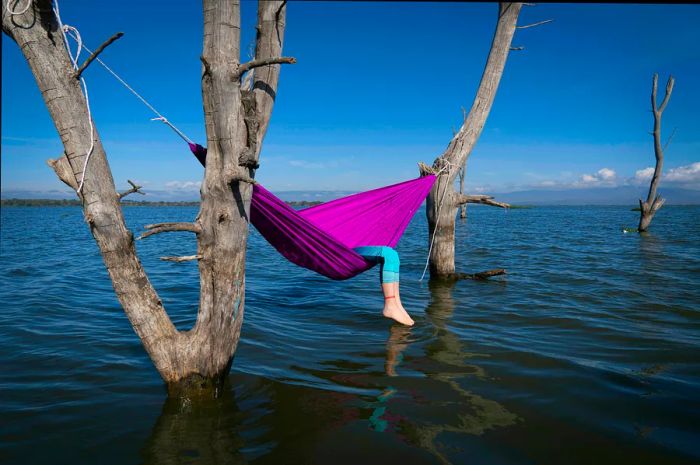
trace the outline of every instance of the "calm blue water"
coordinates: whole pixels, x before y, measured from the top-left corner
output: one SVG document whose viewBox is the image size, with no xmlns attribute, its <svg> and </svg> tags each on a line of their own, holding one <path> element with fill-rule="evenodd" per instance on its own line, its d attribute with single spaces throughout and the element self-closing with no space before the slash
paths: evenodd
<svg viewBox="0 0 700 465">
<path fill-rule="evenodd" d="M 196 403 L 167 399 L 161 381 L 116 300 L 100 256 L 78 208 L 2 208 L 0 255 L 0 462 L 11 464 L 299 463 L 542 464 L 693 463 L 700 457 L 700 207 L 666 207 L 658 213 L 649 235 L 622 234 L 621 226 L 636 226 L 638 214 L 627 207 L 549 207 L 508 211 L 470 207 L 468 221 L 457 226 L 458 271 L 470 272 L 506 267 L 510 275 L 487 282 L 464 281 L 451 285 L 419 282 L 427 247 L 425 220 L 421 210 L 398 247 L 402 260 L 402 301 L 417 322 L 414 328 L 395 326 L 380 316 L 382 301 L 375 269 L 348 282 L 333 282 L 287 263 L 254 232 L 249 243 L 247 305 L 242 337 L 230 376 L 230 387 L 220 399 Z M 159 256 L 195 253 L 195 239 L 185 233 L 154 236 L 137 244 L 148 273 L 178 328 L 193 324 L 198 300 L 197 265 L 160 262 Z M 193 220 L 197 208 L 128 208 L 124 210 L 130 227 L 138 233 L 147 222 Z"/>
</svg>

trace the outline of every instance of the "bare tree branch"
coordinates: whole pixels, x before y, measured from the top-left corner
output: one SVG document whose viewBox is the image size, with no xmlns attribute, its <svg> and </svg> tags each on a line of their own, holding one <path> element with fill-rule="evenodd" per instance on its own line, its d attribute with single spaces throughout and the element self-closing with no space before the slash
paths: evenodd
<svg viewBox="0 0 700 465">
<path fill-rule="evenodd" d="M 160 257 L 160 260 L 166 261 L 170 261 L 179 263 L 188 261 L 199 260 L 203 258 L 202 255 L 196 254 L 198 255 L 182 256 L 166 256 Z"/>
<path fill-rule="evenodd" d="M 674 127 L 674 128 L 666 143 L 663 147 L 663 151 L 665 152 L 665 151 L 675 135 L 676 131 L 677 131 L 677 127 Z"/>
<path fill-rule="evenodd" d="M 665 96 L 658 110 L 659 113 L 663 113 L 667 105 L 671 95 L 674 85 L 675 81 L 673 77 L 671 75 L 668 80 L 667 84 Z"/>
<path fill-rule="evenodd" d="M 254 60 L 241 64 L 238 68 L 236 77 L 239 78 L 248 71 L 254 68 L 276 64 L 296 64 L 296 58 L 292 57 L 270 57 L 268 58 L 258 59 Z"/>
<path fill-rule="evenodd" d="M 493 196 L 485 195 L 466 195 L 458 193 L 455 193 L 455 205 L 457 206 L 462 205 L 468 203 L 481 204 L 503 208 L 510 208 L 510 204 L 495 201 Z"/>
<path fill-rule="evenodd" d="M 555 21 L 552 19 L 547 19 L 549 20 L 545 20 L 527 25 L 521 26 L 516 26 L 516 29 L 525 29 L 535 27 Z"/>
<path fill-rule="evenodd" d="M 661 140 L 661 121 L 662 115 L 669 101 L 675 82 L 674 78 L 670 75 L 667 83 L 665 96 L 660 106 L 656 107 L 658 82 L 658 73 L 653 75 L 652 85 L 651 102 L 654 121 L 653 138 L 654 136 L 654 148 L 656 164 L 650 185 L 646 201 L 639 199 L 640 209 L 640 219 L 638 229 L 639 232 L 645 232 L 648 228 L 656 212 L 662 207 L 666 201 L 657 194 L 657 189 L 661 178 L 663 167 L 665 147 L 662 147 Z M 669 144 L 673 136 L 673 133 L 666 144 Z"/>
<path fill-rule="evenodd" d="M 117 32 L 97 48 L 83 63 L 78 70 L 74 74 L 75 79 L 80 79 L 81 75 L 85 70 L 98 56 L 108 46 L 123 36 L 125 34 L 122 32 Z"/>
<path fill-rule="evenodd" d="M 137 193 L 142 195 L 146 194 L 140 190 L 143 186 L 139 186 L 134 183 L 133 181 L 129 180 L 128 179 L 128 183 L 132 186 L 132 188 L 128 190 L 118 194 L 120 199 L 121 199 L 133 193 Z"/>
<path fill-rule="evenodd" d="M 196 223 L 176 222 L 170 222 L 168 223 L 161 223 L 145 225 L 144 229 L 148 230 L 138 237 L 137 241 L 153 235 L 166 232 L 192 232 L 196 234 L 201 234 L 201 229 Z"/>
</svg>

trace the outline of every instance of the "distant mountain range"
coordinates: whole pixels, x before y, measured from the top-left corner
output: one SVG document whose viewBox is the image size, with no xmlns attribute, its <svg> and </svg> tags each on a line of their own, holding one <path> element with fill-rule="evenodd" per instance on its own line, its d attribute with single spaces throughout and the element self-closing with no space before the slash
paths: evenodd
<svg viewBox="0 0 700 465">
<path fill-rule="evenodd" d="M 640 197 L 646 198 L 648 187 L 632 186 L 621 186 L 618 187 L 554 190 L 544 189 L 519 191 L 507 193 L 493 194 L 498 201 L 515 204 L 548 205 L 631 205 L 638 206 Z M 695 190 L 669 187 L 665 189 L 662 184 L 657 192 L 666 200 L 667 204 L 683 205 L 694 204 L 700 204 L 700 190 Z"/>
<path fill-rule="evenodd" d="M 538 189 L 518 191 L 506 193 L 486 192 L 498 200 L 516 205 L 626 205 L 637 206 L 639 198 L 646 195 L 646 188 L 641 186 L 621 186 L 617 187 L 555 190 L 549 189 Z M 351 194 L 351 191 L 304 191 L 298 190 L 275 192 L 279 197 L 288 202 L 321 202 Z M 26 190 L 2 190 L 0 194 L 1 199 L 75 199 L 74 194 L 67 190 L 36 191 Z M 658 192 L 667 200 L 667 204 L 685 205 L 694 204 L 700 204 L 700 190 L 666 187 L 662 185 Z M 134 195 L 130 197 L 133 201 L 164 202 L 199 201 L 199 192 L 178 193 L 167 191 L 151 191 L 144 189 L 148 194 L 144 196 Z"/>
</svg>

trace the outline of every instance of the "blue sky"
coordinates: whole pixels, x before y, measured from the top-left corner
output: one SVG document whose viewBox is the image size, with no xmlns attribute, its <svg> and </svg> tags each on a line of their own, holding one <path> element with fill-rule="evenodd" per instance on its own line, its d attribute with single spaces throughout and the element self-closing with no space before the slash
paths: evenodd
<svg viewBox="0 0 700 465">
<path fill-rule="evenodd" d="M 526 50 L 511 53 L 490 118 L 468 164 L 467 191 L 496 193 L 535 188 L 578 188 L 642 184 L 653 161 L 649 96 L 653 72 L 660 73 L 660 93 L 670 72 L 676 77 L 676 86 L 662 123 L 666 138 L 675 126 L 678 130 L 666 153 L 666 184 L 700 190 L 700 10 L 698 5 L 541 4 L 523 9 L 520 25 L 552 18 L 554 23 L 517 31 L 513 44 Z M 272 190 L 361 190 L 417 176 L 417 161 L 431 162 L 442 151 L 461 122 L 461 106 L 469 108 L 480 79 L 495 25 L 497 5 L 485 3 L 407 3 L 289 2 L 284 55 L 295 56 L 299 63 L 283 67 L 276 106 L 264 145 L 258 179 Z M 98 2 L 63 0 L 61 10 L 63 21 L 78 28 L 86 44 L 94 48 L 114 32 L 125 31 L 125 36 L 106 50 L 102 58 L 188 135 L 201 143 L 205 141 L 200 83 L 202 29 L 200 1 Z M 95 63 L 86 72 L 93 114 L 119 187 L 126 187 L 126 179 L 138 180 L 153 194 L 174 198 L 197 198 L 202 171 L 181 140 L 160 123 L 150 122 L 151 113 Z M 4 192 L 66 190 L 44 161 L 61 153 L 61 144 L 29 70 L 14 41 L 2 37 L 2 188 Z M 247 59 L 253 40 L 256 3 L 243 2 L 243 60 Z"/>
</svg>

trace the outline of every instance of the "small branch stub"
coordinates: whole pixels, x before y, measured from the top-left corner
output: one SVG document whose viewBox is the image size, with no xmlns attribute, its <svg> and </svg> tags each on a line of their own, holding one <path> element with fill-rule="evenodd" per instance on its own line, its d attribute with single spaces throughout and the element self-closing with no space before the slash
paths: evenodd
<svg viewBox="0 0 700 465">
<path fill-rule="evenodd" d="M 132 188 L 128 190 L 118 194 L 119 198 L 120 199 L 121 199 L 133 193 L 137 193 L 142 195 L 146 195 L 145 193 L 140 190 L 143 186 L 136 185 L 132 180 L 128 180 L 127 182 L 132 186 Z"/>
<path fill-rule="evenodd" d="M 174 223 L 164 223 L 150 224 L 143 227 L 148 230 L 136 239 L 140 240 L 153 235 L 166 232 L 192 232 L 198 235 L 201 231 L 201 229 L 196 223 L 176 222 Z"/>
<path fill-rule="evenodd" d="M 47 164 L 52 168 L 60 180 L 73 189 L 77 191 L 79 186 L 71 167 L 67 158 L 64 153 L 62 156 L 56 159 L 51 159 L 47 160 Z"/>
<path fill-rule="evenodd" d="M 248 183 L 253 185 L 258 184 L 256 180 L 244 174 L 237 173 L 232 171 L 227 173 L 228 183 L 241 182 Z"/>
<path fill-rule="evenodd" d="M 516 26 L 516 29 L 525 29 L 535 27 L 549 23 L 553 22 L 555 20 L 551 19 L 546 20 L 540 21 L 535 23 L 522 26 Z"/>
<path fill-rule="evenodd" d="M 254 68 L 276 64 L 296 64 L 296 58 L 292 57 L 271 57 L 267 58 L 252 60 L 242 64 L 238 67 L 235 78 L 239 79 L 248 71 Z"/>
<path fill-rule="evenodd" d="M 80 79 L 81 75 L 85 70 L 98 56 L 108 46 L 123 36 L 125 34 L 122 32 L 118 32 L 108 39 L 101 45 L 91 54 L 74 74 L 75 79 Z"/>
</svg>

